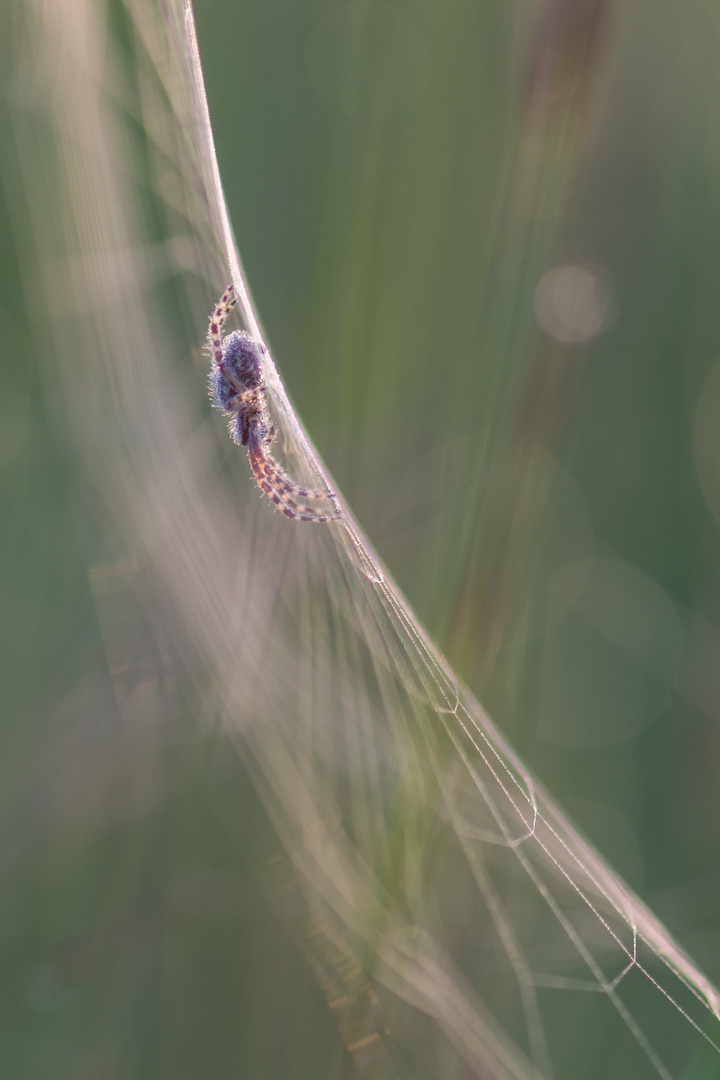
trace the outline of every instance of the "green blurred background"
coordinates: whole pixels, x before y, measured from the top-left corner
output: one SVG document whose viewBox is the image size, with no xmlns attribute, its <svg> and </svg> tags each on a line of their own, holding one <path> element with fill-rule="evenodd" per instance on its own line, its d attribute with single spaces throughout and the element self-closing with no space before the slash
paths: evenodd
<svg viewBox="0 0 720 1080">
<path fill-rule="evenodd" d="M 720 347 L 720 9 L 708 0 L 683 3 L 547 0 L 533 7 L 494 0 L 332 4 L 298 0 L 199 0 L 197 22 L 221 170 L 247 276 L 292 400 L 348 502 L 429 632 L 525 760 L 590 839 L 667 924 L 711 978 L 720 979 Z M 107 667 L 112 636 L 143 657 L 151 632 L 116 583 L 88 575 L 108 543 L 73 459 L 70 436 L 54 402 L 26 257 L 33 227 L 15 157 L 33 105 L 17 99 L 12 48 L 23 36 L 24 5 L 7 0 L 0 10 L 16 36 L 1 46 L 4 89 L 0 225 L 0 436 L 3 724 L 0 728 L 4 901 L 0 1073 L 12 1078 L 352 1076 L 352 1067 L 311 973 L 246 873 L 247 849 L 271 850 L 276 842 L 237 765 L 215 761 L 194 729 L 195 701 L 146 698 L 142 673 L 131 675 L 144 728 L 107 763 L 118 675 Z M 588 1076 L 626 1075 L 590 1038 Z M 110 6 L 124 64 L 130 38 L 120 3 Z M 129 777 L 135 786 L 132 816 L 111 809 Z M 234 835 L 208 803 L 247 823 L 247 837 Z M 104 600 L 116 588 L 113 629 L 103 625 Z M 164 755 L 171 757 L 174 783 L 158 786 Z M 173 715 L 173 738 L 158 735 L 157 720 Z"/>
<path fill-rule="evenodd" d="M 720 647 L 717 587 L 720 552 L 717 443 L 720 239 L 720 17 L 714 4 L 546 3 L 536 10 L 475 1 L 436 5 L 202 4 L 197 15 L 221 169 L 247 274 L 293 401 L 352 507 L 429 631 L 547 786 L 633 885 L 649 897 L 672 896 L 680 881 L 693 881 L 708 905 L 708 927 L 695 926 L 697 957 L 711 969 L 718 961 L 713 883 L 720 839 L 718 790 Z M 576 343 L 561 338 L 583 333 L 584 292 L 578 293 L 579 327 L 555 338 L 538 325 L 536 291 L 545 272 L 563 266 L 591 268 L 603 329 Z"/>
</svg>

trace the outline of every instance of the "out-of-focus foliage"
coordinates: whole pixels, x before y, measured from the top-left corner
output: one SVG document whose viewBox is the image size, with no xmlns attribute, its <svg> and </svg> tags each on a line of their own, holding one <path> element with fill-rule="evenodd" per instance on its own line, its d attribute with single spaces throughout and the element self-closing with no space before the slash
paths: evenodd
<svg viewBox="0 0 720 1080">
<path fill-rule="evenodd" d="M 718 893 L 720 582 L 720 314 L 720 97 L 717 92 L 720 16 L 713 4 L 548 0 L 533 6 L 473 0 L 389 4 L 207 0 L 196 12 L 220 165 L 249 280 L 289 393 L 349 502 L 429 631 L 530 765 L 609 860 L 665 921 L 711 978 L 720 979 L 720 903 Z M 351 1076 L 354 1067 L 325 998 L 341 967 L 284 915 L 292 877 L 265 808 L 213 723 L 223 704 L 186 674 L 177 646 L 152 619 L 157 586 L 94 494 L 78 454 L 39 297 L 54 296 L 61 316 L 66 261 L 37 263 L 39 217 L 27 187 L 28 161 L 43 171 L 43 117 L 33 92 L 45 73 L 32 67 L 33 2 L 5 0 L 0 151 L 0 445 L 2 613 L 0 775 L 4 912 L 0 1073 L 25 1078 Z M 111 3 L 107 52 L 95 60 L 114 107 L 128 124 L 127 180 L 143 186 L 145 157 L 183 152 L 142 127 L 132 25 L 121 2 Z M 157 287 L 177 336 L 157 345 L 173 353 L 181 386 L 192 385 L 205 331 L 206 295 L 185 311 L 165 278 L 164 226 L 148 184 L 142 272 Z M 636 1077 L 631 1053 L 580 1022 L 568 1041 L 591 1077 Z M 686 1075 L 709 1076 L 717 1061 L 698 1052 Z M 222 467 L 240 473 L 247 463 L 229 444 Z M 402 1075 L 423 1076 L 421 1051 Z M 264 574 L 275 551 L 255 553 Z"/>
<path fill-rule="evenodd" d="M 711 914 L 719 831 L 716 792 L 719 632 L 720 501 L 716 445 L 720 327 L 716 295 L 720 270 L 720 135 L 717 87 L 720 17 L 712 4 L 543 3 L 534 8 L 457 0 L 447 4 L 208 4 L 197 12 L 220 163 L 245 265 L 290 393 L 351 504 L 427 627 L 556 795 L 632 884 L 662 901 L 710 967 L 718 954 L 714 923 L 700 924 L 685 906 L 695 888 Z M 563 265 L 592 271 L 593 298 L 570 278 L 564 291 L 580 329 L 564 335 L 541 278 Z M 676 885 L 695 882 L 682 902 Z"/>
</svg>

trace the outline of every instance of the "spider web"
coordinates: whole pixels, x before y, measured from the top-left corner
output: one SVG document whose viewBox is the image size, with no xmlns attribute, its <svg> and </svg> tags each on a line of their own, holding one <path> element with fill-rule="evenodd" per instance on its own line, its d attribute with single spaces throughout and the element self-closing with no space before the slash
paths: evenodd
<svg viewBox="0 0 720 1080">
<path fill-rule="evenodd" d="M 185 354 L 177 325 L 151 290 L 167 276 L 184 269 L 185 335 L 199 343 L 214 302 L 230 277 L 237 292 L 240 323 L 261 341 L 264 335 L 238 259 L 216 162 L 191 8 L 179 2 L 128 1 L 139 59 L 138 87 L 130 89 L 114 73 L 106 94 L 105 31 L 97 6 L 87 0 L 50 0 L 36 10 L 39 62 L 33 92 L 46 110 L 56 138 L 57 172 L 37 175 L 28 152 L 25 173 L 35 207 L 52 206 L 57 184 L 66 210 L 61 235 L 54 220 L 38 218 L 38 248 L 51 270 L 41 284 L 50 312 L 66 405 L 95 495 L 121 552 L 137 558 L 161 585 L 166 602 L 161 618 L 206 704 L 249 769 L 295 871 L 295 894 L 273 882 L 330 998 L 350 986 L 341 964 L 357 965 L 354 995 L 372 1000 L 372 1022 L 362 1038 L 347 1037 L 359 1070 L 372 1068 L 361 1051 L 383 1026 L 384 1070 L 400 1059 L 402 1075 L 522 1077 L 592 1075 L 573 1055 L 575 1026 L 624 1053 L 629 1075 L 675 1077 L 704 1045 L 717 1052 L 718 992 L 660 923 L 576 831 L 528 771 L 436 650 L 341 498 L 342 520 L 311 528 L 281 520 L 238 475 L 248 471 L 243 453 L 221 442 L 223 426 L 199 414 L 204 372 L 179 376 L 176 356 Z M 117 104 L 143 121 L 153 179 L 174 230 L 172 241 L 155 249 L 146 244 L 131 179 L 117 165 L 128 151 Z M 266 382 L 288 472 L 304 485 L 337 489 L 300 425 L 268 352 Z"/>
</svg>

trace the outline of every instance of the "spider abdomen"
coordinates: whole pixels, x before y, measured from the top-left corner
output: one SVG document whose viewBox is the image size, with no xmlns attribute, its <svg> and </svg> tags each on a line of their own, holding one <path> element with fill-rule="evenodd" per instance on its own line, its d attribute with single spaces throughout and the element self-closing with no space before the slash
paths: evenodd
<svg viewBox="0 0 720 1080">
<path fill-rule="evenodd" d="M 236 331 L 222 339 L 222 361 L 213 365 L 210 377 L 210 394 L 216 407 L 226 412 L 233 412 L 237 409 L 236 398 L 245 391 L 258 389 L 262 386 L 261 354 L 265 351 L 263 345 L 254 339 L 245 331 Z"/>
</svg>

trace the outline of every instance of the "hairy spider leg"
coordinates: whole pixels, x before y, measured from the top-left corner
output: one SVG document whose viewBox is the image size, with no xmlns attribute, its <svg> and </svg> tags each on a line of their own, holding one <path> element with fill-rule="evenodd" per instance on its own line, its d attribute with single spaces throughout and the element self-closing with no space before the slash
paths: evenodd
<svg viewBox="0 0 720 1080">
<path fill-rule="evenodd" d="M 332 498 L 334 494 L 330 489 L 321 490 L 304 488 L 290 478 L 267 450 L 262 453 L 266 475 L 278 492 L 284 492 L 294 497 L 320 500 Z"/>
<path fill-rule="evenodd" d="M 316 516 L 321 512 L 310 507 L 299 507 L 294 498 L 329 499 L 333 497 L 333 492 L 329 488 L 323 491 L 304 488 L 292 480 L 281 468 L 268 449 L 274 435 L 274 426 L 271 426 L 267 434 L 261 434 L 262 428 L 258 418 L 253 425 L 252 436 L 254 450 L 252 460 L 254 473 L 262 490 L 269 494 L 271 490 L 275 493 L 271 496 L 277 505 L 277 495 L 285 503 L 299 510 L 303 509 Z M 334 512 L 329 519 L 334 520 L 340 515 Z M 251 437 L 250 428 L 248 428 L 248 445 Z M 261 483 L 260 474 L 264 476 L 266 483 Z"/>
<path fill-rule="evenodd" d="M 209 334 L 212 355 L 220 370 L 224 370 L 224 363 L 222 343 L 222 331 L 224 324 L 236 302 L 234 294 L 234 287 L 231 283 L 226 289 L 217 304 L 210 319 Z"/>
<path fill-rule="evenodd" d="M 272 478 L 273 470 L 268 470 L 268 456 L 265 452 L 255 432 L 251 431 L 247 447 L 251 466 L 257 482 L 262 491 L 266 494 L 287 517 L 309 522 L 325 523 L 339 518 L 339 512 L 323 513 L 313 507 L 299 504 L 286 492 L 277 491 Z"/>
<path fill-rule="evenodd" d="M 266 416 L 267 432 L 258 442 L 262 446 L 265 469 L 275 488 L 280 492 L 284 491 L 297 497 L 321 500 L 333 498 L 334 494 L 330 489 L 308 489 L 295 482 L 282 468 L 272 455 L 269 449 L 275 439 L 277 432 L 274 424 L 268 422 Z M 264 393 L 266 389 L 263 384 L 257 389 Z"/>
<path fill-rule="evenodd" d="M 329 512 L 323 512 L 314 507 L 299 504 L 285 492 L 278 492 L 271 481 L 267 478 L 267 474 L 262 472 L 258 465 L 256 457 L 252 454 L 251 463 L 256 479 L 260 488 L 275 504 L 285 516 L 301 521 L 323 523 L 339 519 L 340 515 L 337 511 Z"/>
</svg>

